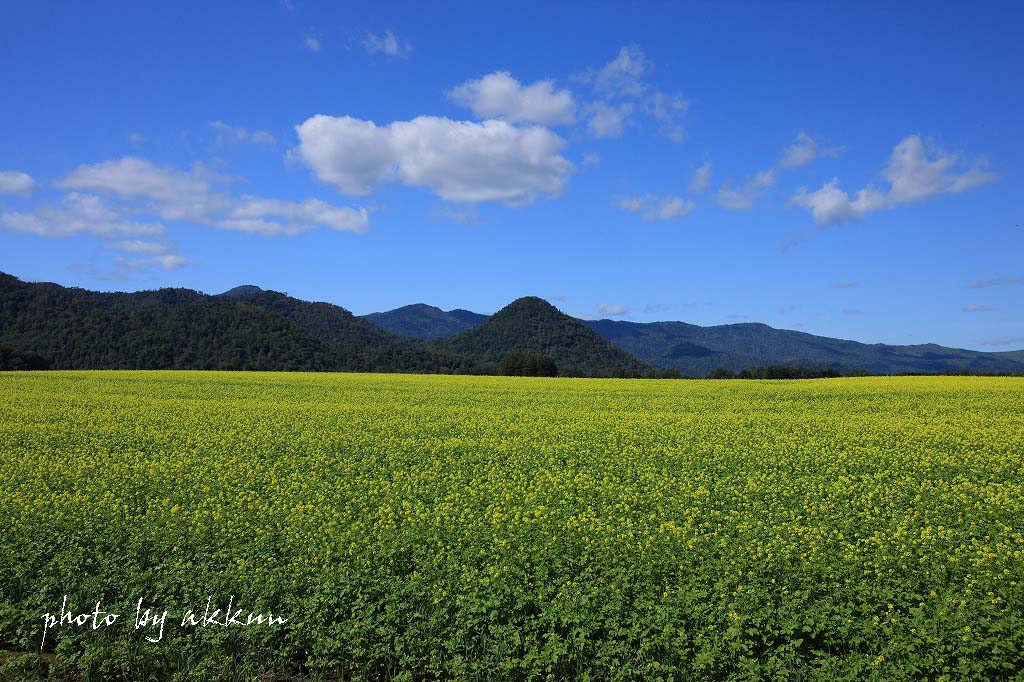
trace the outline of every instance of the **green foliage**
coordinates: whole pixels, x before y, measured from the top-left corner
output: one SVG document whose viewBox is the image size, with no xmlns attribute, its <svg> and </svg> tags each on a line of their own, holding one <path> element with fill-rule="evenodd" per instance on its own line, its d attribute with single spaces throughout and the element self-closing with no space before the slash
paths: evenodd
<svg viewBox="0 0 1024 682">
<path fill-rule="evenodd" d="M 0 342 L 47 357 L 54 369 L 171 369 L 313 371 L 357 371 L 451 373 L 473 371 L 473 362 L 383 331 L 336 305 L 300 301 L 277 292 L 242 286 L 222 296 L 209 296 L 183 288 L 133 293 L 102 293 L 44 283 L 25 283 L 0 272 Z"/>
<path fill-rule="evenodd" d="M 502 360 L 499 371 L 500 375 L 509 376 L 553 377 L 558 375 L 558 368 L 554 361 L 549 357 L 532 353 L 518 352 L 509 352 Z"/>
<path fill-rule="evenodd" d="M 42 370 L 46 370 L 50 368 L 49 362 L 44 358 L 34 353 L 20 350 L 7 346 L 0 345 L 0 371 Z"/>
<path fill-rule="evenodd" d="M 503 357 L 512 350 L 548 356 L 565 375 L 642 376 L 657 371 L 537 298 L 512 304 L 486 324 L 451 339 L 431 343 L 392 334 L 338 306 L 297 300 L 281 293 L 244 285 L 214 297 L 183 288 L 131 293 L 101 293 L 43 283 L 25 283 L 0 272 L 0 342 L 48 358 L 55 369 L 166 369 L 393 372 L 475 374 L 498 374 Z M 452 319 L 471 320 L 474 313 L 455 309 Z"/>
</svg>

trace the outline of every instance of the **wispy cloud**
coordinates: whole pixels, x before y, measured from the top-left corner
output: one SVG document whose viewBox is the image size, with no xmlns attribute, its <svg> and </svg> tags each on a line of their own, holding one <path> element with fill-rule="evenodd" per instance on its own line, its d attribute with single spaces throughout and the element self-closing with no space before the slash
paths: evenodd
<svg viewBox="0 0 1024 682">
<path fill-rule="evenodd" d="M 117 265 L 126 270 L 133 271 L 148 267 L 154 267 L 167 271 L 175 270 L 195 263 L 194 262 L 178 254 L 175 249 L 168 244 L 161 242 L 134 240 L 107 243 L 107 248 L 130 254 L 130 256 L 116 256 L 114 260 Z"/>
<path fill-rule="evenodd" d="M 644 94 L 650 88 L 643 80 L 653 69 L 653 64 L 649 61 L 641 48 L 636 45 L 622 46 L 615 58 L 599 69 L 590 69 L 576 76 L 577 80 L 591 84 L 597 92 L 609 98 L 637 97 Z"/>
<path fill-rule="evenodd" d="M 842 289 L 846 289 L 853 288 L 859 286 L 858 282 L 845 280 L 836 282 L 831 286 L 834 288 Z"/>
<path fill-rule="evenodd" d="M 962 312 L 989 312 L 994 311 L 997 309 L 989 305 L 977 304 L 973 304 L 962 307 Z"/>
<path fill-rule="evenodd" d="M 1005 277 L 1001 278 L 996 278 L 973 281 L 968 284 L 968 288 L 987 288 L 997 286 L 1002 286 L 1018 284 L 1024 282 L 1024 279 L 1016 277 Z"/>
<path fill-rule="evenodd" d="M 412 47 L 409 42 L 395 35 L 391 30 L 387 30 L 383 35 L 379 36 L 372 33 L 367 33 L 363 40 L 363 46 L 369 54 L 375 54 L 380 53 L 392 57 L 406 57 L 411 53 Z"/>
<path fill-rule="evenodd" d="M 823 228 L 853 219 L 860 219 L 872 212 L 892 208 L 902 204 L 917 202 L 943 194 L 960 193 L 994 181 L 999 175 L 987 169 L 987 160 L 980 158 L 967 170 L 960 172 L 953 171 L 959 160 L 956 156 L 927 144 L 917 135 L 911 135 L 896 145 L 882 174 L 889 186 L 885 191 L 868 186 L 858 191 L 853 198 L 839 188 L 839 179 L 835 178 L 813 193 L 801 188 L 792 196 L 791 203 L 811 210 L 816 225 Z"/>
<path fill-rule="evenodd" d="M 652 94 L 645 102 L 645 110 L 657 123 L 662 135 L 676 142 L 680 142 L 684 139 L 685 129 L 682 121 L 690 106 L 690 101 L 679 95 L 671 95 L 658 91 Z"/>
<path fill-rule="evenodd" d="M 605 102 L 592 102 L 585 109 L 589 117 L 587 124 L 588 130 L 593 137 L 599 139 L 617 138 L 622 136 L 628 117 L 633 113 L 634 105 L 630 103 L 609 104 Z"/>
<path fill-rule="evenodd" d="M 679 93 L 671 93 L 660 90 L 649 80 L 655 67 L 638 45 L 622 46 L 614 58 L 602 67 L 589 69 L 571 78 L 575 81 L 589 87 L 594 99 L 586 104 L 582 109 L 589 133 L 596 138 L 619 138 L 635 113 L 645 114 L 657 127 L 660 134 L 675 142 L 681 142 L 685 134 L 684 120 L 691 102 Z"/>
<path fill-rule="evenodd" d="M 780 172 L 790 170 L 805 165 L 822 156 L 833 155 L 839 150 L 821 148 L 817 142 L 804 132 L 800 130 L 793 144 L 785 149 L 779 162 L 771 168 L 746 177 L 743 183 L 737 186 L 731 186 L 726 182 L 715 195 L 715 200 L 723 207 L 732 210 L 751 210 L 758 200 L 766 194 L 768 190 L 776 184 Z"/>
<path fill-rule="evenodd" d="M 803 131 L 799 131 L 793 144 L 786 148 L 778 164 L 779 168 L 787 170 L 796 168 L 806 165 L 819 158 L 836 155 L 840 150 L 839 148 L 824 148 L 816 141 Z"/>
<path fill-rule="evenodd" d="M 1024 336 L 1017 337 L 998 337 L 986 339 L 979 341 L 980 345 L 995 346 L 1002 346 L 1020 344 L 1024 344 Z"/>
<path fill-rule="evenodd" d="M 610 317 L 619 316 L 624 316 L 630 314 L 631 309 L 626 306 L 619 304 L 599 304 L 597 307 L 598 312 L 602 315 Z"/>
<path fill-rule="evenodd" d="M 316 199 L 308 199 L 300 202 L 279 200 L 252 195 L 237 197 L 217 189 L 218 185 L 225 184 L 227 179 L 199 163 L 188 171 L 182 171 L 135 157 L 125 157 L 120 159 L 78 167 L 57 184 L 66 190 L 96 192 L 125 202 L 120 211 L 130 215 L 149 213 L 165 221 L 184 221 L 225 229 L 269 235 L 292 235 L 322 226 L 339 231 L 363 232 L 369 227 L 367 210 L 335 206 Z M 118 212 L 108 208 L 112 216 Z"/>
<path fill-rule="evenodd" d="M 23 212 L 7 211 L 0 213 L 0 227 L 12 232 L 51 238 L 67 237 L 81 234 L 108 237 L 131 236 L 160 236 L 166 231 L 164 225 L 158 221 L 141 221 L 132 216 L 109 205 L 96 195 L 72 192 L 67 194 L 56 204 L 43 204 L 35 206 L 32 210 Z"/>
<path fill-rule="evenodd" d="M 442 222 L 449 222 L 461 225 L 476 225 L 481 224 L 483 220 L 476 206 L 472 204 L 454 206 L 449 204 L 443 204 L 432 208 L 428 213 L 428 218 L 435 221 Z"/>
<path fill-rule="evenodd" d="M 813 233 L 805 233 L 799 234 L 789 233 L 781 249 L 781 253 L 784 254 L 802 244 L 813 240 L 815 236 Z"/>
<path fill-rule="evenodd" d="M 641 214 L 645 221 L 651 222 L 658 221 L 671 221 L 678 220 L 689 215 L 695 208 L 694 202 L 675 196 L 669 196 L 659 197 L 651 195 L 644 195 L 640 196 L 620 198 L 619 203 L 620 207 L 630 212 Z"/>
<path fill-rule="evenodd" d="M 273 145 L 278 141 L 270 132 L 263 130 L 250 131 L 244 128 L 229 125 L 221 121 L 213 121 L 209 125 L 216 133 L 218 144 L 224 145 L 237 144 Z"/>
<path fill-rule="evenodd" d="M 710 162 L 706 162 L 702 166 L 695 170 L 687 186 L 687 191 L 692 194 L 698 195 L 703 193 L 710 185 L 710 178 L 711 166 Z"/>
<path fill-rule="evenodd" d="M 776 179 L 774 170 L 767 170 L 746 178 L 742 185 L 735 187 L 725 185 L 715 194 L 714 198 L 721 206 L 733 210 L 749 210 L 753 208 L 756 201 L 770 188 L 775 185 Z"/>
</svg>

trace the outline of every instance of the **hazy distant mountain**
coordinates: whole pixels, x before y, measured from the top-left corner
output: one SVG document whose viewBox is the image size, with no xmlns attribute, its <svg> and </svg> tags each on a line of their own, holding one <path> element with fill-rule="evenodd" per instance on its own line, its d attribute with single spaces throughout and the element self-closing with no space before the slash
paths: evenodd
<svg viewBox="0 0 1024 682">
<path fill-rule="evenodd" d="M 434 341 L 435 346 L 467 357 L 479 363 L 497 365 L 507 353 L 524 351 L 549 357 L 554 360 L 561 374 L 596 376 L 630 376 L 646 374 L 656 369 L 601 337 L 578 320 L 563 313 L 543 299 L 526 296 L 513 302 L 474 328 L 453 337 Z"/>
<path fill-rule="evenodd" d="M 1024 350 L 1017 350 L 1013 351 L 1007 351 L 990 353 L 992 356 L 1001 357 L 999 358 L 1009 359 L 1017 362 L 1024 363 Z"/>
<path fill-rule="evenodd" d="M 844 371 L 865 369 L 873 373 L 888 374 L 903 372 L 938 373 L 964 370 L 978 372 L 1024 372 L 1024 351 L 1005 353 L 985 353 L 930 344 L 902 346 L 864 343 L 818 336 L 802 332 L 776 329 L 760 323 L 746 323 L 705 327 L 679 322 L 639 323 L 604 319 L 584 323 L 602 336 L 642 359 L 663 368 L 674 368 L 690 376 L 704 376 L 719 367 L 736 371 L 756 366 L 779 365 L 834 368 Z"/>
<path fill-rule="evenodd" d="M 489 316 L 461 309 L 446 311 L 439 308 L 421 303 L 404 306 L 393 310 L 369 314 L 361 317 L 377 326 L 394 334 L 422 339 L 431 339 L 449 337 L 470 329 L 485 321 Z"/>
</svg>

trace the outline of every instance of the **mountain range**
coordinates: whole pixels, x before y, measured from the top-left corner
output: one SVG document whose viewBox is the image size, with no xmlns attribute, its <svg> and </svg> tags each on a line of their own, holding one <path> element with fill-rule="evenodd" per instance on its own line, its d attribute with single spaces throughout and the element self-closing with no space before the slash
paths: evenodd
<svg viewBox="0 0 1024 682">
<path fill-rule="evenodd" d="M 705 376 L 717 368 L 739 370 L 768 365 L 798 366 L 846 371 L 937 373 L 947 372 L 1024 373 L 1024 351 L 985 353 L 930 344 L 907 346 L 861 343 L 772 328 L 762 324 L 737 324 L 706 327 L 679 322 L 642 323 L 607 320 L 584 321 L 568 316 L 541 298 L 522 297 L 491 316 L 460 309 L 445 311 L 422 303 L 360 317 L 335 304 L 305 301 L 247 284 L 214 296 L 183 288 L 125 293 L 104 293 L 46 283 L 30 283 L 0 272 L 0 347 L 6 348 L 0 358 L 18 358 L 18 366 L 37 366 L 43 362 L 55 369 L 206 369 L 410 372 L 495 374 L 509 353 L 525 353 L 554 360 L 559 374 L 571 376 L 657 376 L 670 369 L 689 376 Z"/>
<path fill-rule="evenodd" d="M 604 338 L 649 364 L 664 369 L 674 369 L 687 376 L 705 376 L 718 368 L 738 371 L 758 366 L 779 365 L 794 367 L 830 368 L 843 372 L 862 370 L 878 374 L 955 372 L 1010 373 L 1024 371 L 1024 350 L 988 353 L 929 344 L 907 345 L 870 344 L 775 328 L 759 323 L 741 323 L 704 327 L 683 322 L 658 322 L 642 323 L 602 319 L 580 321 Z M 423 339 L 433 339 L 463 333 L 484 321 L 487 316 L 460 310 L 446 311 L 421 303 L 363 317 L 386 330 Z"/>
</svg>

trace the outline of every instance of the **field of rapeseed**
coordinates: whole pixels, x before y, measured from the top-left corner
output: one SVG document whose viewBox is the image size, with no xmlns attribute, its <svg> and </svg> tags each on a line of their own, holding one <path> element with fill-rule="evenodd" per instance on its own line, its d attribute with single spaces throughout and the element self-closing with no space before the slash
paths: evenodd
<svg viewBox="0 0 1024 682">
<path fill-rule="evenodd" d="M 1020 679 L 1024 662 L 1024 381 L 998 378 L 873 378 L 781 382 L 596 380 L 370 375 L 155 372 L 61 372 L 0 375 L 0 650 L 0 679 L 52 674 L 94 679 L 252 679 L 255 675 L 336 679 Z M 214 603 L 224 610 L 230 597 L 245 613 L 273 614 L 287 620 L 275 625 L 182 627 L 182 612 Z M 45 613 L 59 615 L 65 599 L 72 613 L 123 613 L 111 626 L 57 624 L 44 635 Z M 144 607 L 170 611 L 164 630 L 134 628 L 140 598 Z"/>
</svg>

